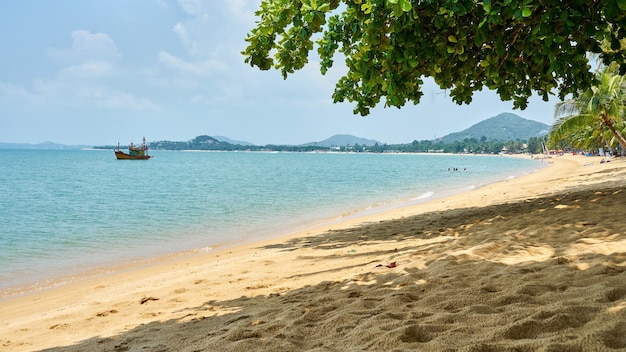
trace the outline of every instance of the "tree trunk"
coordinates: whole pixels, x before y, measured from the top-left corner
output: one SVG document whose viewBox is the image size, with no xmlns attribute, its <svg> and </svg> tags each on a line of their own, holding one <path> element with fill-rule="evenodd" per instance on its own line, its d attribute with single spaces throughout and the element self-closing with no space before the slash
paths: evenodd
<svg viewBox="0 0 626 352">
<path fill-rule="evenodd" d="M 614 125 L 610 119 L 605 119 L 604 122 L 607 127 L 608 127 L 618 140 L 623 149 L 626 149 L 626 140 L 619 131 L 617 131 Z"/>
</svg>

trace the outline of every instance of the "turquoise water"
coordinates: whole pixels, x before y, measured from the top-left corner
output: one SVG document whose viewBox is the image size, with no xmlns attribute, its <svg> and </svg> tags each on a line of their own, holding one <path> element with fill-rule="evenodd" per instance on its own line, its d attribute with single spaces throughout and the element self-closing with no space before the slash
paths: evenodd
<svg viewBox="0 0 626 352">
<path fill-rule="evenodd" d="M 189 152 L 154 151 L 149 161 L 118 161 L 110 150 L 53 151 L 41 150 L 0 150 L 0 293 L 9 294 L 14 287 L 27 284 L 34 289 L 49 286 L 52 278 L 80 275 L 83 271 L 123 262 L 136 261 L 182 251 L 206 249 L 219 244 L 277 236 L 318 223 L 423 201 L 528 173 L 544 166 L 536 160 L 486 156 L 392 154 Z"/>
</svg>

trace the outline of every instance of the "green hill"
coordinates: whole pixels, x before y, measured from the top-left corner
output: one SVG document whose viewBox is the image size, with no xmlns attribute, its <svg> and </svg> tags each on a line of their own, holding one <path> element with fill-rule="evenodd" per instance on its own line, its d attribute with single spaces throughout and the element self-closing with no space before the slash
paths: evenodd
<svg viewBox="0 0 626 352">
<path fill-rule="evenodd" d="M 303 144 L 302 146 L 310 146 L 315 145 L 323 147 L 344 146 L 353 146 L 357 144 L 362 145 L 369 146 L 373 146 L 377 144 L 382 144 L 381 142 L 374 140 L 362 138 L 351 135 L 342 134 L 338 134 L 333 136 L 322 141 Z"/>
<path fill-rule="evenodd" d="M 473 139 L 480 140 L 484 137 L 489 141 L 498 141 L 527 140 L 532 137 L 538 137 L 548 133 L 550 126 L 543 123 L 531 120 L 525 119 L 515 114 L 509 113 L 503 113 L 485 120 L 459 132 L 449 134 L 437 140 L 446 143 L 453 143 L 457 141 L 462 141 L 466 139 Z"/>
</svg>

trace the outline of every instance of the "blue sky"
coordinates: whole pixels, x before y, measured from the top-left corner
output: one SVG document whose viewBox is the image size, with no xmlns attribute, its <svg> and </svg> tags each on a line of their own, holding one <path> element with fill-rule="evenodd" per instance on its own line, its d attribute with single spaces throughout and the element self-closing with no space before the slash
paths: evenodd
<svg viewBox="0 0 626 352">
<path fill-rule="evenodd" d="M 333 86 L 344 70 L 340 61 L 326 76 L 321 76 L 316 60 L 286 80 L 276 71 L 260 71 L 245 64 L 240 53 L 246 46 L 244 39 L 255 22 L 254 14 L 261 0 L 92 0 L 35 1 L 22 0 L 0 2 L 0 142 L 37 143 L 48 141 L 65 144 L 98 145 L 137 142 L 144 136 L 149 140 L 188 140 L 200 135 L 224 136 L 257 144 L 297 144 L 322 140 L 335 134 L 350 134 L 387 143 L 408 143 L 414 140 L 430 139 L 458 131 L 503 112 L 513 112 L 525 118 L 549 124 L 553 122 L 554 101 L 545 103 L 535 96 L 526 111 L 512 110 L 512 102 L 501 102 L 494 92 L 477 92 L 471 105 L 458 106 L 440 89 L 429 81 L 423 88 L 425 94 L 418 106 L 406 105 L 403 109 L 376 107 L 367 118 L 352 114 L 353 105 L 349 103 L 332 104 Z"/>
</svg>

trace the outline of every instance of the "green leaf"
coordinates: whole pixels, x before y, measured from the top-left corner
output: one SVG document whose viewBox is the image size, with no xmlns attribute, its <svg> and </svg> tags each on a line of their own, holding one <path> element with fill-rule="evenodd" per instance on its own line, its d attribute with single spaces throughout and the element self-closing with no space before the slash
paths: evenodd
<svg viewBox="0 0 626 352">
<path fill-rule="evenodd" d="M 479 28 L 482 28 L 485 23 L 487 22 L 488 18 L 488 16 L 485 16 L 479 24 Z"/>
<path fill-rule="evenodd" d="M 394 17 L 400 17 L 403 13 L 403 11 L 401 5 L 397 3 L 397 4 L 394 5 L 393 12 Z"/>
<path fill-rule="evenodd" d="M 491 1 L 489 0 L 484 0 L 483 3 L 483 8 L 485 12 L 485 13 L 489 14 L 491 11 Z"/>
<path fill-rule="evenodd" d="M 404 12 L 408 12 L 412 9 L 412 5 L 410 1 L 408 0 L 400 0 L 400 5 L 402 9 Z"/>
<path fill-rule="evenodd" d="M 476 33 L 474 40 L 474 45 L 477 47 L 479 47 L 484 43 L 485 39 L 485 32 L 481 29 L 479 28 Z"/>
<path fill-rule="evenodd" d="M 506 52 L 506 48 L 504 44 L 502 43 L 498 43 L 498 45 L 496 47 L 496 52 L 499 56 L 503 56 Z"/>
<path fill-rule="evenodd" d="M 449 35 L 447 39 L 448 39 L 448 41 L 453 43 L 457 43 L 457 40 L 455 36 L 453 35 Z"/>
<path fill-rule="evenodd" d="M 522 17 L 528 18 L 529 17 L 532 15 L 532 12 L 530 8 L 526 7 L 525 6 L 522 10 Z"/>
</svg>

